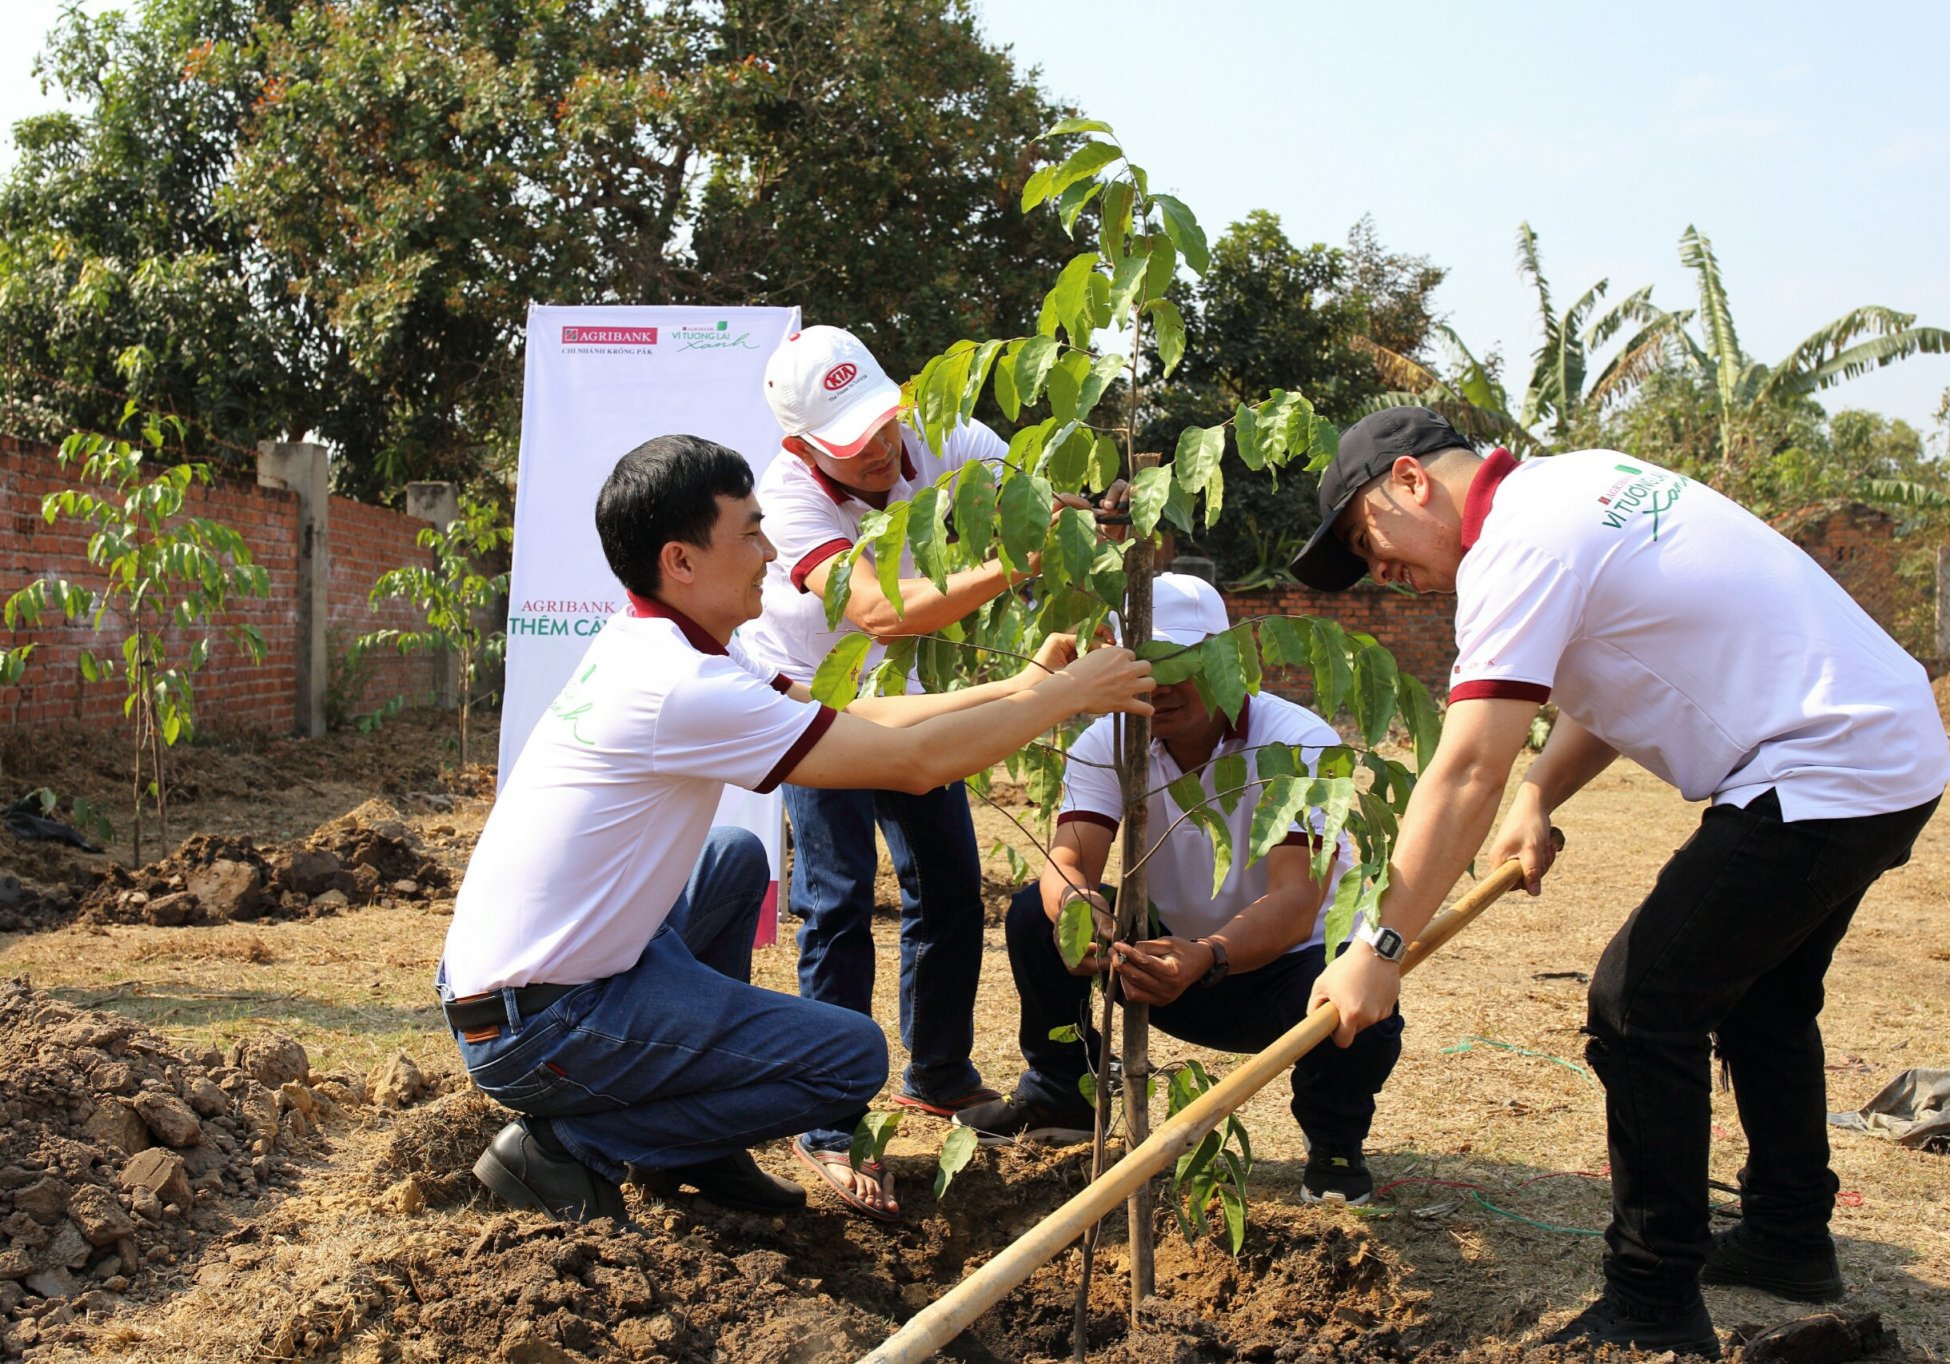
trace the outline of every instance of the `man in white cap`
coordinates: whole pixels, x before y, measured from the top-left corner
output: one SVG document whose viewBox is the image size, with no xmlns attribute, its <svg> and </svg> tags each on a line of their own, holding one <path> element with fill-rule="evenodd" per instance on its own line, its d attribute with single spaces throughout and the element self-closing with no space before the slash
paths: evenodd
<svg viewBox="0 0 1950 1364">
<path fill-rule="evenodd" d="M 1009 589 L 1012 576 L 995 560 L 951 575 L 942 593 L 902 555 L 900 615 L 885 596 L 869 555 L 854 570 L 846 614 L 836 630 L 826 625 L 825 603 L 840 556 L 853 547 L 867 513 L 909 498 L 941 474 L 971 461 L 1001 462 L 1007 445 L 980 422 L 962 422 L 946 433 L 940 459 L 902 418 L 901 391 L 857 337 L 834 326 L 813 326 L 788 336 L 768 362 L 764 393 L 782 428 L 782 454 L 770 463 L 756 490 L 779 557 L 767 572 L 762 618 L 740 633 L 756 661 L 804 685 L 843 636 L 861 630 L 876 639 L 866 667 L 873 667 L 890 638 L 939 631 Z M 979 855 L 964 785 L 959 780 L 924 793 L 822 789 L 789 783 L 782 790 L 794 833 L 790 909 L 801 917 L 799 974 L 802 997 L 870 1013 L 876 965 L 871 929 L 877 862 L 875 824 L 886 840 L 901 886 L 899 1017 L 901 1038 L 910 1058 L 893 1103 L 939 1116 L 994 1097 L 970 1059 L 984 926 Z M 898 1212 L 890 1190 L 848 1163 L 849 1146 L 864 1109 L 802 1135 L 799 1150 L 854 1208 L 879 1219 Z"/>
<path fill-rule="evenodd" d="M 1314 989 L 1340 1011 L 1339 1041 L 1396 1006 L 1402 945 L 1420 932 L 1484 841 L 1539 702 L 1555 699 L 1561 714 L 1488 848 L 1489 865 L 1519 857 L 1532 895 L 1552 863 L 1552 813 L 1622 753 L 1709 807 L 1603 954 L 1589 986 L 1587 1059 L 1605 1086 L 1613 1200 L 1601 1297 L 1546 1341 L 1719 1356 L 1700 1282 L 1739 1284 L 1805 1300 L 1839 1296 L 1843 1287 L 1828 1226 L 1838 1182 L 1829 1167 L 1820 1015 L 1825 970 L 1871 883 L 1905 860 L 1950 779 L 1950 750 L 1924 672 L 1800 549 L 1713 489 L 1616 451 L 1590 450 L 1519 463 L 1501 449 L 1484 459 L 1437 413 L 1415 406 L 1375 413 L 1348 429 L 1321 481 L 1322 524 L 1293 567 L 1316 590 L 1343 591 L 1363 578 L 1456 597 L 1456 658 L 1442 740 L 1407 807 L 1378 914 L 1385 937 L 1337 957 Z M 1740 1224 L 1709 1236 L 1710 1053 L 1715 1043 L 1729 1069 L 1748 1146 Z"/>
<path fill-rule="evenodd" d="M 1216 798 L 1214 760 L 1276 744 L 1292 747 L 1311 771 L 1322 749 L 1342 743 L 1336 732 L 1310 710 L 1267 693 L 1248 698 L 1235 724 L 1205 704 L 1195 681 L 1188 679 L 1154 689 L 1150 765 L 1141 779 L 1149 792 L 1150 836 L 1163 842 L 1147 863 L 1149 892 L 1160 922 L 1158 938 L 1112 946 L 1110 967 L 1125 998 L 1151 1006 L 1151 1023 L 1173 1038 L 1230 1052 L 1258 1052 L 1301 1019 L 1324 960 L 1324 916 L 1336 883 L 1352 862 L 1345 839 L 1324 880 L 1312 875 L 1313 836 L 1299 824 L 1262 860 L 1245 867 L 1255 802 L 1250 792 L 1220 817 L 1229 825 L 1237 858 L 1216 896 L 1213 891 L 1214 854 L 1206 834 L 1166 801 L 1166 785 L 1196 771 L 1209 798 Z M 1074 743 L 1048 866 L 1039 881 L 1017 893 L 1007 919 L 1007 949 L 1021 1001 L 1019 1043 L 1028 1067 L 1010 1096 L 959 1112 L 955 1122 L 978 1130 L 985 1145 L 1008 1140 L 1088 1140 L 1094 1117 L 1078 1086 L 1098 1052 L 1088 976 L 1105 968 L 1094 955 L 1071 971 L 1051 931 L 1067 902 L 1088 901 L 1107 933 L 1110 903 L 1098 887 L 1125 808 L 1115 771 L 1117 724 L 1102 719 Z M 1393 1012 L 1361 1032 L 1348 1049 L 1316 1048 L 1293 1067 L 1291 1109 L 1308 1142 L 1302 1194 L 1310 1200 L 1365 1204 L 1374 1188 L 1362 1151 L 1379 1093 L 1401 1052 L 1402 1020 Z M 1230 625 L 1219 594 L 1200 578 L 1165 573 L 1154 581 L 1153 638 L 1193 648 Z"/>
</svg>

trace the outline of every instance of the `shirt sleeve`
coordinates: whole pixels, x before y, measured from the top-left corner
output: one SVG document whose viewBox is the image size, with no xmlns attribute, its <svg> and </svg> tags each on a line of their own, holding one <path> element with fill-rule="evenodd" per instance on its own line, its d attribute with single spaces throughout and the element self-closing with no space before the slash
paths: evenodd
<svg viewBox="0 0 1950 1364">
<path fill-rule="evenodd" d="M 776 788 L 833 724 L 837 713 L 826 706 L 795 701 L 734 662 L 728 660 L 706 664 L 695 677 L 672 689 L 663 702 L 653 743 L 656 771 L 661 775 L 691 777 L 722 781 L 764 794 Z"/>
<path fill-rule="evenodd" d="M 853 543 L 854 527 L 838 504 L 809 478 L 787 477 L 760 493 L 765 514 L 764 531 L 772 542 L 793 586 L 802 593 L 807 592 L 805 577 L 835 555 L 846 551 Z M 797 458 L 784 453 L 777 458 L 788 459 Z"/>
<path fill-rule="evenodd" d="M 1092 724 L 1071 747 L 1057 819 L 1058 824 L 1080 821 L 1115 830 L 1121 824 L 1124 802 L 1114 766 L 1115 722 L 1113 717 L 1104 717 Z"/>
<path fill-rule="evenodd" d="M 1542 702 L 1548 699 L 1560 658 L 1580 629 L 1587 588 L 1560 558 L 1524 540 L 1509 539 L 1472 548 L 1459 578 L 1456 623 L 1457 658 L 1450 681 L 1449 701 L 1508 698 Z"/>
</svg>

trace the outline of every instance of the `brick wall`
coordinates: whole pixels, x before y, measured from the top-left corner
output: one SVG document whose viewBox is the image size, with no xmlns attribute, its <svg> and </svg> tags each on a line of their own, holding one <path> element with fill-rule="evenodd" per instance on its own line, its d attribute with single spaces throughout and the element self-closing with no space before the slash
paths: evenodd
<svg viewBox="0 0 1950 1364">
<path fill-rule="evenodd" d="M 227 731 L 289 732 L 296 726 L 298 500 L 295 494 L 219 473 L 212 485 L 191 487 L 185 502 L 188 513 L 220 520 L 239 531 L 270 578 L 268 598 L 238 598 L 225 622 L 254 624 L 263 636 L 267 653 L 258 664 L 220 631 L 209 661 L 195 679 L 197 713 L 202 726 Z M 100 572 L 86 562 L 87 524 L 66 518 L 48 526 L 40 512 L 42 495 L 82 484 L 58 465 L 53 448 L 0 437 L 0 601 L 39 577 L 63 577 L 88 588 L 101 586 Z M 125 691 L 121 681 L 83 682 L 76 663 L 82 649 L 119 657 L 121 618 L 111 613 L 97 632 L 86 620 L 13 633 L 0 628 L 0 645 L 38 644 L 19 687 L 0 690 L 0 722 L 24 724 L 69 722 L 120 725 Z M 333 559 L 328 620 L 356 623 L 351 633 L 399 620 L 368 616 L 364 597 L 376 573 L 428 553 L 412 545 L 422 521 L 333 497 L 327 533 Z M 379 681 L 420 698 L 434 687 L 433 660 L 388 660 L 367 694 L 384 700 Z"/>
<path fill-rule="evenodd" d="M 1421 679 L 1438 698 L 1446 693 L 1449 673 L 1455 659 L 1453 597 L 1413 597 L 1390 592 L 1366 581 L 1344 594 L 1322 594 L 1297 585 L 1263 591 L 1224 593 L 1233 621 L 1266 614 L 1313 615 L 1336 619 L 1348 630 L 1369 633 L 1392 652 L 1400 669 Z M 1895 608 L 1894 519 L 1881 511 L 1858 504 L 1822 504 L 1777 518 L 1773 524 L 1827 570 L 1886 629 L 1890 629 Z M 1270 671 L 1265 685 L 1277 694 L 1305 703 L 1312 694 L 1306 673 L 1283 669 Z"/>
<path fill-rule="evenodd" d="M 405 695 L 411 704 L 425 704 L 436 683 L 433 661 L 425 652 L 404 656 L 391 649 L 370 652 L 360 668 L 353 672 L 337 665 L 357 637 L 385 628 L 405 629 L 424 628 L 424 617 L 405 599 L 389 600 L 374 611 L 367 602 L 373 582 L 386 571 L 414 563 L 431 563 L 431 551 L 418 547 L 415 537 L 429 523 L 392 511 L 333 495 L 328 514 L 331 567 L 326 641 L 336 663 L 329 675 L 333 685 L 345 693 L 339 700 L 351 715 L 368 712 L 395 696 Z"/>
<path fill-rule="evenodd" d="M 1455 657 L 1452 597 L 1406 597 L 1366 581 L 1345 593 L 1318 593 L 1297 584 L 1261 591 L 1224 593 L 1228 611 L 1234 621 L 1262 615 L 1309 615 L 1333 618 L 1349 631 L 1371 634 L 1393 654 L 1400 669 L 1421 679 L 1438 697 L 1446 693 L 1448 675 Z M 1311 699 L 1311 680 L 1306 670 L 1269 669 L 1263 685 L 1278 695 L 1304 703 Z"/>
</svg>

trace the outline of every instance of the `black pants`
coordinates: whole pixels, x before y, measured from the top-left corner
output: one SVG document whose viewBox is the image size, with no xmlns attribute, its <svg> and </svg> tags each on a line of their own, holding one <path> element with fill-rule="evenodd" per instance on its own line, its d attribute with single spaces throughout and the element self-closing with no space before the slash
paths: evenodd
<svg viewBox="0 0 1950 1364">
<path fill-rule="evenodd" d="M 1605 1086 L 1614 1203 L 1604 1273 L 1614 1295 L 1646 1315 L 1659 1315 L 1697 1301 L 1699 1272 L 1709 1245 L 1707 1188 L 1710 1129 L 1710 1037 L 1715 1034 L 1730 1072 L 1749 1153 L 1741 1178 L 1743 1215 L 1749 1226 L 1794 1246 L 1825 1247 L 1838 1182 L 1828 1167 L 1824 1054 L 1817 1020 L 1824 1001 L 1823 976 L 1866 890 L 1884 871 L 1903 862 L 1938 802 L 1887 815 L 1783 823 L 1778 797 L 1771 790 L 1745 807 L 1711 806 L 1691 839 L 1665 864 L 1653 889 L 1607 946 L 1590 987 L 1587 1058 Z"/>
<path fill-rule="evenodd" d="M 1021 1001 L 1020 1046 L 1029 1068 L 1016 1087 L 1022 1097 L 1068 1107 L 1082 1103 L 1077 1082 L 1098 1055 L 1098 1033 L 1089 1015 L 1092 1000 L 1089 978 L 1071 975 L 1063 963 L 1036 883 L 1016 893 L 1007 920 L 1006 936 L 1012 971 Z M 1261 1051 L 1306 1016 L 1310 990 L 1325 961 L 1321 946 L 1284 955 L 1254 971 L 1233 974 L 1211 989 L 1194 986 L 1169 1005 L 1152 1005 L 1149 1019 L 1162 1033 L 1187 1042 L 1229 1052 Z M 1302 1057 L 1292 1070 L 1292 1111 L 1312 1147 L 1343 1153 L 1360 1150 L 1372 1122 L 1376 1097 L 1400 1056 L 1403 1024 L 1399 1012 L 1359 1033 L 1348 1049 L 1325 1043 Z M 1079 1028 L 1081 1041 L 1053 1042 L 1049 1032 L 1067 1025 Z"/>
</svg>

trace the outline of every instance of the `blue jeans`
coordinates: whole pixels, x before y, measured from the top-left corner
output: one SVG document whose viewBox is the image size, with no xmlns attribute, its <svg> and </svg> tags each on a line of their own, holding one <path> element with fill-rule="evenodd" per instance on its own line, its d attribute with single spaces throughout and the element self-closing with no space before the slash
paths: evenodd
<svg viewBox="0 0 1950 1364">
<path fill-rule="evenodd" d="M 1075 1110 L 1084 1104 L 1077 1082 L 1098 1056 L 1098 1032 L 1091 1017 L 1093 999 L 1089 979 L 1069 973 L 1057 948 L 1038 884 L 1032 882 L 1014 896 L 1006 924 L 1011 968 L 1021 999 L 1019 1044 L 1029 1067 L 1016 1087 L 1020 1098 Z M 1150 1006 L 1150 1020 L 1160 1032 L 1186 1042 L 1228 1052 L 1258 1052 L 1305 1018 L 1312 984 L 1324 966 L 1324 949 L 1318 945 L 1280 957 L 1253 971 L 1230 975 L 1211 989 L 1195 985 L 1170 1004 Z M 1403 1022 L 1399 1011 L 1359 1032 L 1348 1049 L 1324 1043 L 1301 1057 L 1293 1068 L 1291 1110 L 1312 1148 L 1338 1153 L 1358 1152 L 1367 1137 L 1379 1092 L 1400 1056 Z M 1080 1041 L 1053 1042 L 1050 1032 L 1067 1025 L 1079 1028 Z"/>
<path fill-rule="evenodd" d="M 749 985 L 753 935 L 770 873 L 761 843 L 742 828 L 713 828 L 686 890 L 635 965 L 619 974 L 578 986 L 532 1017 L 519 1017 L 508 990 L 508 1023 L 497 1038 L 477 1043 L 455 1036 L 471 1078 L 486 1095 L 516 1112 L 547 1118 L 564 1145 L 582 1162 L 614 1181 L 627 1178 L 627 1165 L 652 1170 L 703 1161 L 837 1120 L 861 1109 L 886 1081 L 886 1040 L 871 1020 L 843 1009 Z"/>
<path fill-rule="evenodd" d="M 932 1099 L 952 1099 L 978 1086 L 981 1078 L 969 1059 L 983 944 L 983 912 L 979 858 L 965 787 L 957 781 L 918 797 L 894 791 L 821 790 L 788 784 L 782 787 L 795 838 L 789 908 L 805 920 L 798 935 L 801 996 L 870 1014 L 876 968 L 871 928 L 877 860 L 874 838 L 876 822 L 885 838 L 901 887 L 899 1035 L 911 1058 L 903 1079 L 907 1091 Z M 810 1130 L 806 1144 L 818 1149 L 846 1149 L 865 1104 L 849 1118 Z"/>
</svg>

